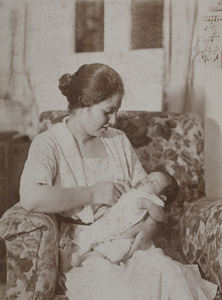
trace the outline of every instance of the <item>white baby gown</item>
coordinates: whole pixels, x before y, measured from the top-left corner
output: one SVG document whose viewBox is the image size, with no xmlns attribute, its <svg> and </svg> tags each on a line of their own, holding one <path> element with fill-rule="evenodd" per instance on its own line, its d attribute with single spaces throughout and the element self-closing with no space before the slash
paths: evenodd
<svg viewBox="0 0 222 300">
<path fill-rule="evenodd" d="M 66 281 L 67 295 L 70 300 L 100 299 L 127 300 L 145 299 L 150 300 L 206 300 L 213 300 L 217 286 L 201 279 L 196 266 L 183 266 L 163 254 L 162 250 L 153 247 L 145 251 L 137 251 L 127 263 L 118 265 L 101 258 L 92 258 L 83 262 L 81 266 L 71 269 L 66 275 Z M 39 183 L 67 188 L 81 186 L 92 185 L 99 182 L 108 181 L 115 182 L 119 179 L 130 183 L 130 187 L 134 187 L 146 174 L 133 149 L 124 133 L 112 128 L 108 129 L 103 135 L 102 140 L 105 146 L 107 154 L 106 158 L 90 159 L 82 161 L 79 151 L 72 134 L 67 127 L 67 117 L 63 122 L 36 136 L 33 140 L 21 179 L 21 185 L 28 183 Z M 83 210 L 79 208 L 76 212 L 83 222 L 94 220 L 94 213 L 90 205 L 86 205 Z M 69 236 L 67 227 L 67 231 L 60 233 Z M 74 212 L 67 213 L 68 216 Z"/>
<path fill-rule="evenodd" d="M 110 262 L 108 259 L 96 257 L 88 259 L 82 263 L 80 267 L 75 267 L 65 274 L 66 280 L 65 284 L 67 289 L 66 294 L 70 300 L 84 300 L 88 299 L 93 300 L 160 300 L 213 300 L 216 293 L 217 286 L 201 278 L 197 265 L 183 265 L 166 256 L 162 250 L 153 246 L 147 250 L 143 250 L 136 251 L 132 257 L 124 264 L 121 262 L 118 264 Z M 89 175 L 94 173 L 93 169 L 100 169 L 100 176 L 107 176 L 107 160 L 106 158 L 98 163 L 98 159 L 90 159 L 84 160 L 89 183 L 91 184 L 95 178 L 89 178 Z M 102 170 L 106 170 L 104 175 Z"/>
</svg>

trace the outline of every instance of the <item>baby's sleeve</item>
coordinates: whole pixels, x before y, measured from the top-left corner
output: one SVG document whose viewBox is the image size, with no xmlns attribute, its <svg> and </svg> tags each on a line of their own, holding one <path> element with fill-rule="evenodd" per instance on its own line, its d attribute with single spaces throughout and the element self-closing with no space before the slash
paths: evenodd
<svg viewBox="0 0 222 300">
<path fill-rule="evenodd" d="M 20 184 L 21 186 L 27 183 L 35 183 L 52 185 L 54 179 L 56 175 L 56 162 L 55 147 L 52 140 L 49 137 L 42 134 L 39 134 L 34 138 L 30 147 L 28 155 L 21 178 Z"/>
</svg>

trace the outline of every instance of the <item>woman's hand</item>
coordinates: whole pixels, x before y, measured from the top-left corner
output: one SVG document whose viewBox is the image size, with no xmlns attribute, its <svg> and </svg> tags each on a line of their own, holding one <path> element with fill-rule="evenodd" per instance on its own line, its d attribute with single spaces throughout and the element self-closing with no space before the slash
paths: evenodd
<svg viewBox="0 0 222 300">
<path fill-rule="evenodd" d="M 130 250 L 126 255 L 123 260 L 124 261 L 128 259 L 132 256 L 135 251 L 140 250 L 145 250 L 149 249 L 152 244 L 152 239 L 156 229 L 157 223 L 156 221 L 149 217 L 144 221 L 136 225 L 131 229 L 126 232 L 123 236 L 123 238 L 128 238 L 128 239 L 132 238 L 134 240 L 132 246 Z"/>
<path fill-rule="evenodd" d="M 155 233 L 158 222 L 158 221 L 162 221 L 164 216 L 164 212 L 162 208 L 157 206 L 148 200 L 144 198 L 140 198 L 138 202 L 138 208 L 147 209 L 149 213 L 150 209 L 151 210 L 156 219 L 155 219 L 150 216 L 143 222 L 141 222 L 136 225 L 131 229 L 126 232 L 123 236 L 123 238 L 131 238 L 135 239 L 130 250 L 124 258 L 123 261 L 131 257 L 135 251 L 140 250 L 145 250 L 149 248 L 152 244 L 152 239 Z"/>
<path fill-rule="evenodd" d="M 101 182 L 96 184 L 91 187 L 92 195 L 92 203 L 96 205 L 101 204 L 105 204 L 109 206 L 113 206 L 118 200 L 122 194 L 126 192 L 124 187 L 120 184 L 119 183 L 107 182 Z"/>
</svg>

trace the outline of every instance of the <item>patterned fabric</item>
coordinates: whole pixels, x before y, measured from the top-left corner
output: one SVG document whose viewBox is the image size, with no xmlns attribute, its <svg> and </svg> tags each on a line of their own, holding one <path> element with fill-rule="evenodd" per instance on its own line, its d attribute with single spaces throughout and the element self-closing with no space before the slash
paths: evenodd
<svg viewBox="0 0 222 300">
<path fill-rule="evenodd" d="M 122 111 L 119 115 L 115 127 L 120 129 L 126 133 L 145 169 L 148 173 L 157 167 L 164 168 L 176 178 L 180 186 L 180 192 L 178 197 L 168 210 L 166 214 L 166 223 L 160 225 L 158 233 L 154 241 L 156 245 L 162 247 L 166 254 L 183 263 L 187 262 L 183 255 L 179 241 L 179 229 L 184 252 L 189 262 L 198 262 L 207 278 L 215 282 L 221 281 L 221 266 L 218 259 L 221 246 L 221 216 L 219 220 L 219 200 L 212 201 L 201 197 L 204 193 L 203 126 L 201 119 L 195 115 L 172 114 L 130 111 L 126 112 Z M 20 299 L 49 299 L 54 293 L 56 286 L 56 277 L 58 270 L 58 245 L 59 239 L 58 226 L 54 218 L 47 215 L 29 213 L 18 207 L 14 207 L 7 211 L 0 221 L 0 235 L 6 242 L 8 253 L 8 300 L 16 297 Z M 68 111 L 51 111 L 40 114 L 39 132 L 42 132 L 59 122 L 68 115 Z M 66 299 L 64 295 L 58 295 L 57 289 L 54 298 L 58 300 Z M 31 284 L 36 293 L 31 292 Z M 212 252 L 208 249 L 212 243 Z M 205 244 L 199 243 L 205 239 Z M 203 248 L 203 254 L 199 250 Z M 33 280 L 38 277 L 38 281 Z M 21 252 L 23 256 L 21 261 Z"/>
<path fill-rule="evenodd" d="M 0 221 L 0 236 L 5 241 L 7 249 L 7 299 L 23 299 L 30 300 L 36 299 L 40 300 L 51 299 L 54 293 L 58 269 L 58 242 L 59 238 L 57 221 L 52 216 L 38 213 L 30 213 L 17 205 L 15 205 L 4 214 Z"/>
<path fill-rule="evenodd" d="M 179 223 L 175 219 L 181 211 L 183 204 L 191 198 L 195 197 L 204 193 L 204 176 L 203 165 L 204 161 L 203 152 L 203 125 L 201 120 L 198 116 L 190 114 L 185 115 L 177 114 L 151 113 L 143 112 L 122 112 L 115 127 L 117 127 L 125 132 L 132 144 L 146 172 L 149 173 L 157 167 L 166 169 L 172 175 L 176 178 L 180 186 L 180 193 L 176 201 L 173 205 L 172 215 L 174 216 L 174 222 Z"/>
<path fill-rule="evenodd" d="M 220 288 L 221 298 L 218 299 L 222 299 L 222 261 L 221 257 L 222 253 L 222 199 L 212 199 L 205 197 L 201 197 L 195 201 L 186 204 L 183 215 L 182 214 L 180 236 L 183 250 L 189 263 L 198 263 L 205 276 L 208 280 L 218 284 Z"/>
<path fill-rule="evenodd" d="M 40 115 L 39 122 L 39 127 L 38 129 L 39 133 L 43 132 L 50 128 L 57 123 L 62 121 L 64 117 L 68 116 L 69 115 L 68 111 L 63 110 L 61 111 L 48 111 L 44 112 Z"/>
</svg>

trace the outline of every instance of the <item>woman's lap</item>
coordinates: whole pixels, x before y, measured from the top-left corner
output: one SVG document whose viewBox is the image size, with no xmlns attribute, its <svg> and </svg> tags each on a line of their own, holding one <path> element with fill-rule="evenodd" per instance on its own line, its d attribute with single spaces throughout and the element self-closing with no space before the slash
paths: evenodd
<svg viewBox="0 0 222 300">
<path fill-rule="evenodd" d="M 190 267 L 187 268 L 164 254 L 162 250 L 153 246 L 152 248 L 144 251 L 140 250 L 134 253 L 133 257 L 125 264 L 116 265 L 109 262 L 108 260 L 101 258 L 90 259 L 84 262 L 81 267 L 74 268 L 66 274 L 67 283 L 67 287 L 74 300 L 77 295 L 79 300 L 88 298 L 85 295 L 89 295 L 90 299 L 118 299 L 122 299 L 133 300 L 138 299 L 161 300 L 170 299 L 174 300 L 207 299 L 213 299 L 215 287 L 202 280 L 196 271 L 192 272 Z M 204 296 L 208 293 L 207 297 Z"/>
</svg>

